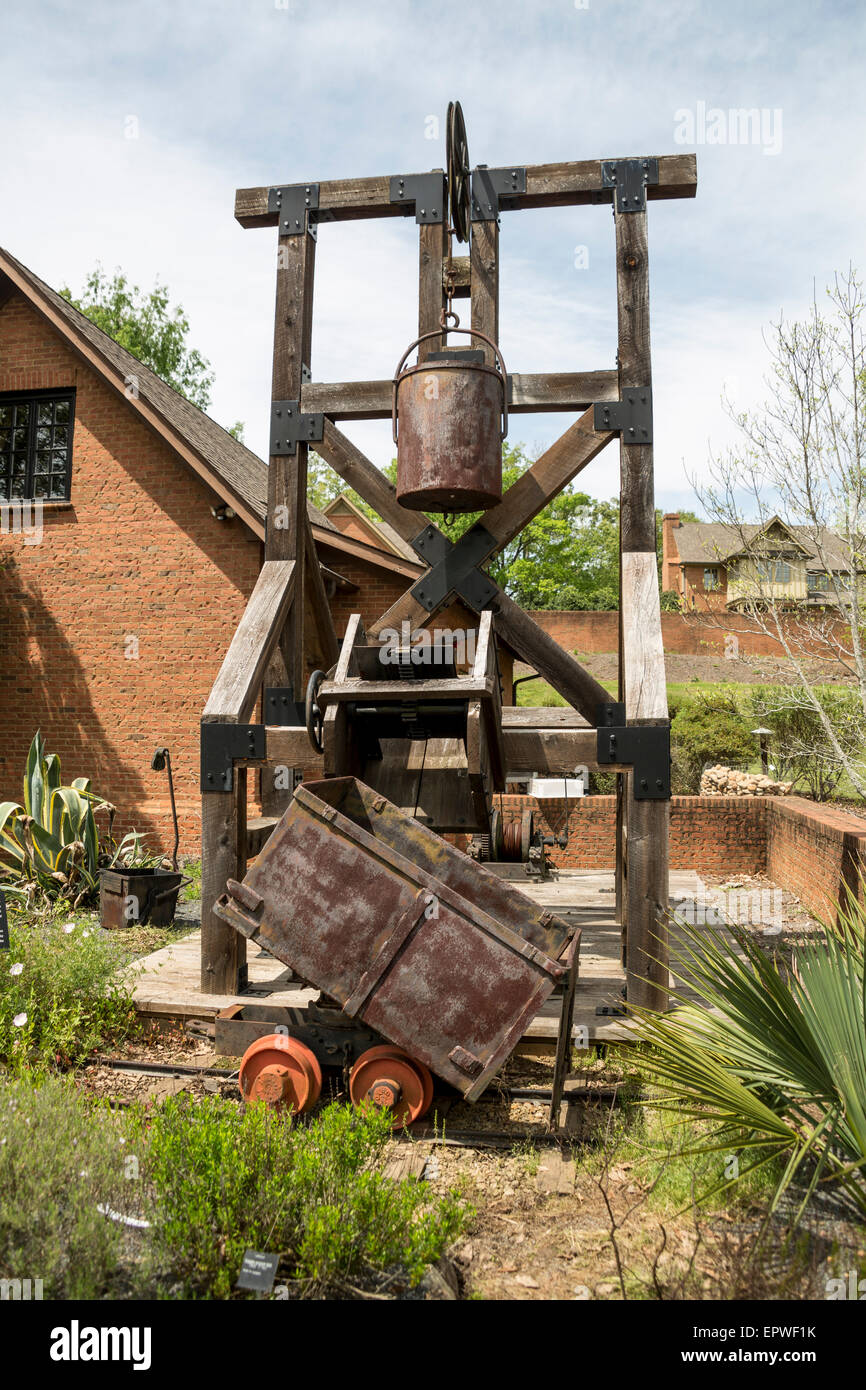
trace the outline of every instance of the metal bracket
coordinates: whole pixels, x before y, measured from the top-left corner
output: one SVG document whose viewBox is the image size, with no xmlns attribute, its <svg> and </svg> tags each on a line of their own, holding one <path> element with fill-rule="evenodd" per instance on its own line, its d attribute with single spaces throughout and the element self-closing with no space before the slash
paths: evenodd
<svg viewBox="0 0 866 1390">
<path fill-rule="evenodd" d="M 599 706 L 597 735 L 597 762 L 599 766 L 613 763 L 631 765 L 633 772 L 633 794 L 635 800 L 669 800 L 671 795 L 670 762 L 670 725 L 625 725 L 625 706 L 616 702 Z"/>
<path fill-rule="evenodd" d="M 653 439 L 652 388 L 646 387 L 623 388 L 622 398 L 618 401 L 607 403 L 595 403 L 594 408 L 594 430 L 599 431 L 620 431 L 624 443 L 649 444 Z"/>
<path fill-rule="evenodd" d="M 391 177 L 389 187 L 389 202 L 406 205 L 405 215 L 410 215 L 414 207 L 416 224 L 423 225 L 441 224 L 446 220 L 447 200 L 446 175 L 440 170 L 432 173 Z"/>
<path fill-rule="evenodd" d="M 477 567 L 489 557 L 496 547 L 495 540 L 479 521 L 454 544 L 431 522 L 410 544 L 431 568 L 411 589 L 412 596 L 429 612 L 441 606 L 453 591 L 476 612 L 481 612 L 499 592 L 497 585 Z"/>
<path fill-rule="evenodd" d="M 659 181 L 657 158 L 627 158 L 617 160 L 603 161 L 601 165 L 602 187 L 614 189 L 615 210 L 619 213 L 646 211 L 646 185 L 657 185 Z"/>
<path fill-rule="evenodd" d="M 264 724 L 274 727 L 304 727 L 306 722 L 306 704 L 294 701 L 293 687 L 267 687 L 265 691 L 264 708 Z"/>
<path fill-rule="evenodd" d="M 275 457 L 295 455 L 298 442 L 306 443 L 320 441 L 323 437 L 324 413 L 301 413 L 300 402 L 296 400 L 272 402 L 269 456 Z"/>
<path fill-rule="evenodd" d="M 507 207 L 508 199 L 526 192 L 526 167 L 500 168 L 489 168 L 485 165 L 479 165 L 472 171 L 471 182 L 471 221 L 496 220 L 500 209 L 501 200 Z"/>
<path fill-rule="evenodd" d="M 316 234 L 314 213 L 319 203 L 319 185 L 314 183 L 270 187 L 268 191 L 268 212 L 278 212 L 279 237 L 297 235 L 308 232 L 315 238 Z"/>
<path fill-rule="evenodd" d="M 233 787 L 233 761 L 238 760 L 264 760 L 266 755 L 266 743 L 265 726 L 261 724 L 201 723 L 201 793 L 232 791 Z"/>
</svg>

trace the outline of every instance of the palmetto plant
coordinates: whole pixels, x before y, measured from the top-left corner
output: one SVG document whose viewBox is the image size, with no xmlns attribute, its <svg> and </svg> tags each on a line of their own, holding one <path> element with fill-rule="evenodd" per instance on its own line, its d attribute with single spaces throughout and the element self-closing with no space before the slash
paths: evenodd
<svg viewBox="0 0 866 1390">
<path fill-rule="evenodd" d="M 0 877 L 36 885 L 50 895 L 68 897 L 77 906 L 98 889 L 99 839 L 93 811 L 103 809 L 113 818 L 114 808 L 105 800 L 92 792 L 89 778 L 77 778 L 69 785 L 62 785 L 59 756 L 45 753 L 41 732 L 37 732 L 29 750 L 24 777 L 24 805 L 8 801 L 0 803 Z"/>
<path fill-rule="evenodd" d="M 708 1121 L 708 1131 L 694 1144 L 694 1152 L 739 1153 L 746 1161 L 739 1176 L 769 1163 L 780 1171 L 770 1210 L 774 1210 L 795 1179 L 802 1195 L 797 1218 L 820 1183 L 841 1187 L 849 1200 L 866 1216 L 866 977 L 863 970 L 866 915 L 862 902 L 851 895 L 836 924 L 824 924 L 824 936 L 795 946 L 790 971 L 768 957 L 745 931 L 730 929 L 739 954 L 723 932 L 678 921 L 674 973 L 694 989 L 706 1007 L 686 1004 L 664 1015 L 637 1010 L 642 1038 L 652 1046 L 645 1065 L 665 1097 L 662 1103 L 682 1115 Z"/>
</svg>

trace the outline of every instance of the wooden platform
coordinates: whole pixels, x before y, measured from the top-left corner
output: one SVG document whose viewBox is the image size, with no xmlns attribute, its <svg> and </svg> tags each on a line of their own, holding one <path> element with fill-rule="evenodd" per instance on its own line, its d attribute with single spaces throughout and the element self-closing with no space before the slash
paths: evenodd
<svg viewBox="0 0 866 1390">
<path fill-rule="evenodd" d="M 596 1014 L 597 1007 L 619 1005 L 625 977 L 620 961 L 620 931 L 614 920 L 614 872 L 560 871 L 545 881 L 514 883 L 534 901 L 579 924 L 582 934 L 580 969 L 574 1012 L 575 1039 L 589 1042 L 629 1040 L 631 1031 L 622 1019 Z M 157 1018 L 213 1019 L 218 1011 L 243 1001 L 271 1002 L 277 1007 L 301 1007 L 318 993 L 294 983 L 282 963 L 253 945 L 248 956 L 249 988 L 238 996 L 206 995 L 200 992 L 200 931 L 196 930 L 176 943 L 155 952 L 135 964 L 134 1000 L 139 1013 Z M 554 1040 L 557 1031 L 558 1001 L 554 996 L 534 1019 L 524 1036 L 529 1040 Z M 671 898 L 685 899 L 700 892 L 700 880 L 693 870 L 671 873 Z"/>
</svg>

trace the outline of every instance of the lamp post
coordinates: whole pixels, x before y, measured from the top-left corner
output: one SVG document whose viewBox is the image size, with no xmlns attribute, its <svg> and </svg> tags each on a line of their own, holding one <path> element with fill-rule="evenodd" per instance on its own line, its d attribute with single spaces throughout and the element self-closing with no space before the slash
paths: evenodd
<svg viewBox="0 0 866 1390">
<path fill-rule="evenodd" d="M 766 776 L 769 771 L 768 754 L 768 740 L 772 731 L 766 728 L 759 727 L 752 730 L 751 732 L 759 737 L 762 774 Z"/>
</svg>

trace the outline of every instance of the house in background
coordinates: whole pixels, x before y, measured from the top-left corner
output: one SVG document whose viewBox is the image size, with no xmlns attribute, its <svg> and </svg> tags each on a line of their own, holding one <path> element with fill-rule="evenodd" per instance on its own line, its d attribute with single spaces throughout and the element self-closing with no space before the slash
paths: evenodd
<svg viewBox="0 0 866 1390">
<path fill-rule="evenodd" d="M 170 822 L 165 777 L 149 767 L 155 746 L 170 747 L 181 821 L 181 852 L 198 853 L 200 827 L 199 726 L 202 710 L 262 565 L 268 465 L 121 347 L 12 256 L 0 250 L 0 799 L 19 800 L 27 748 L 39 728 L 49 750 L 61 754 L 63 777 L 89 776 L 95 789 L 118 806 L 120 829 L 135 827 L 170 845 Z M 356 610 L 368 626 L 418 580 L 426 568 L 390 528 L 347 520 L 348 511 L 333 504 L 334 519 L 310 506 L 312 531 L 338 637 Z M 436 619 L 443 626 L 474 628 L 476 617 L 458 605 Z M 502 652 L 505 700 L 510 700 L 510 652 Z M 311 664 L 326 664 L 311 650 Z"/>
<path fill-rule="evenodd" d="M 853 580 L 849 552 L 841 539 L 825 527 L 816 535 L 806 526 L 790 526 L 776 516 L 764 524 L 735 527 L 719 523 L 681 522 L 677 513 L 669 513 L 663 519 L 662 589 L 678 594 L 683 611 L 735 611 L 754 601 L 771 601 L 795 609 L 835 606 L 851 593 Z M 861 590 L 866 570 L 859 570 Z"/>
</svg>

